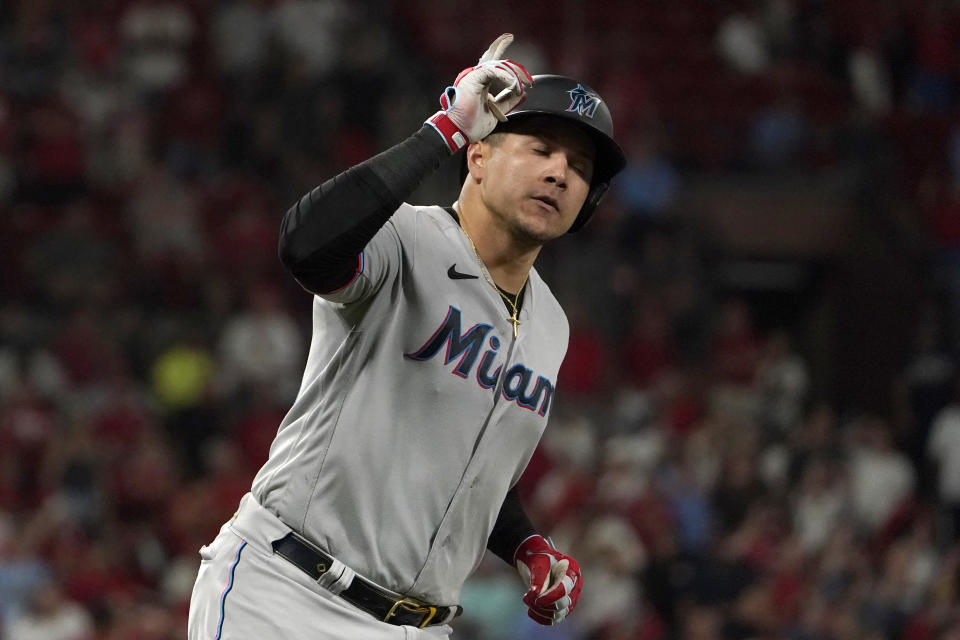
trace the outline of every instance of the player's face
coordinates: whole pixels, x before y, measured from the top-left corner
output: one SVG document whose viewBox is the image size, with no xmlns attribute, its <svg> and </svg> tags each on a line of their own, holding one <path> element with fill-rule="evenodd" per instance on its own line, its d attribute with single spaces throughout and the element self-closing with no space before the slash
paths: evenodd
<svg viewBox="0 0 960 640">
<path fill-rule="evenodd" d="M 589 136 L 577 127 L 554 118 L 533 118 L 521 128 L 502 136 L 493 144 L 488 144 L 481 184 L 484 202 L 491 213 L 516 239 L 533 244 L 541 244 L 565 234 L 576 219 L 589 191 L 594 162 L 594 145 Z"/>
</svg>

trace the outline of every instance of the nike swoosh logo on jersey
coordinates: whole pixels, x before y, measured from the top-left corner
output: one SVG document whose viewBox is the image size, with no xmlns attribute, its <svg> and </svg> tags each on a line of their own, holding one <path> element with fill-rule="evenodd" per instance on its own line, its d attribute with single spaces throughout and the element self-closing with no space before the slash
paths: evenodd
<svg viewBox="0 0 960 640">
<path fill-rule="evenodd" d="M 459 272 L 455 270 L 456 263 L 452 264 L 447 272 L 448 277 L 455 280 L 462 279 L 478 279 L 478 276 Z"/>
</svg>

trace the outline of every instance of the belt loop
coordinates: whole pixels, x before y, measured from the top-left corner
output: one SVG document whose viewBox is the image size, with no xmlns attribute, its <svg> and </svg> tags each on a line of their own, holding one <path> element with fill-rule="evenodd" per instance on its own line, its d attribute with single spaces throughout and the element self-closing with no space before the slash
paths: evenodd
<svg viewBox="0 0 960 640">
<path fill-rule="evenodd" d="M 338 560 L 334 559 L 332 565 L 322 572 L 317 582 L 324 587 L 336 595 L 338 595 L 352 584 L 353 580 L 356 575 L 355 571 L 351 569 Z"/>
<path fill-rule="evenodd" d="M 463 611 L 463 607 L 459 605 L 455 605 L 447 607 L 447 612 L 444 618 L 439 624 L 445 624 L 449 623 L 457 617 L 461 615 Z"/>
</svg>

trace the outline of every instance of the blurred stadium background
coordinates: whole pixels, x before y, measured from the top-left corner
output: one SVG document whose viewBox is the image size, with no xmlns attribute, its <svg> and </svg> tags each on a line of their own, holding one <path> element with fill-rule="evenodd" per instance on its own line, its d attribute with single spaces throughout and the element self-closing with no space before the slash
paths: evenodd
<svg viewBox="0 0 960 640">
<path fill-rule="evenodd" d="M 521 3 L 405 0 L 6 0 L 0 4 L 0 632 L 6 640 L 182 639 L 199 546 L 210 540 L 244 493 L 299 382 L 309 336 L 309 297 L 280 269 L 275 250 L 279 218 L 303 191 L 409 134 L 434 110 L 441 89 L 503 30 L 518 35 L 510 55 L 535 72 L 559 71 L 588 79 L 609 102 L 630 164 L 589 227 L 545 250 L 538 266 L 569 313 L 573 332 L 550 428 L 520 487 L 535 520 L 583 564 L 586 586 L 580 607 L 566 624 L 545 631 L 525 619 L 517 577 L 498 560 L 486 560 L 465 589 L 455 640 L 746 640 L 935 640 L 960 638 L 960 406 L 956 392 L 960 307 L 960 5 L 954 0 L 529 0 Z M 457 169 L 451 163 L 420 188 L 415 203 L 453 201 Z"/>
</svg>

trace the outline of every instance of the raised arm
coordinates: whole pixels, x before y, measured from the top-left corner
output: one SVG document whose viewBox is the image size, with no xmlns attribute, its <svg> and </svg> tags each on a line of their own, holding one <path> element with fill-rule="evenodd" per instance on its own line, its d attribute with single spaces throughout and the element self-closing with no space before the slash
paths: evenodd
<svg viewBox="0 0 960 640">
<path fill-rule="evenodd" d="M 512 35 L 504 34 L 494 41 L 475 66 L 463 70 L 441 96 L 441 110 L 429 118 L 418 132 L 393 147 L 329 180 L 303 196 L 284 216 L 279 243 L 280 260 L 303 287 L 315 293 L 328 293 L 346 285 L 357 272 L 359 254 L 397 208 L 445 158 L 470 142 L 478 141 L 491 132 L 501 118 L 522 100 L 525 86 L 530 84 L 530 76 L 522 66 L 500 57 L 512 40 Z"/>
</svg>

